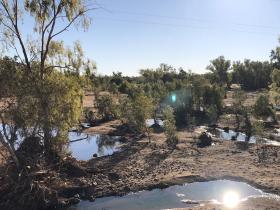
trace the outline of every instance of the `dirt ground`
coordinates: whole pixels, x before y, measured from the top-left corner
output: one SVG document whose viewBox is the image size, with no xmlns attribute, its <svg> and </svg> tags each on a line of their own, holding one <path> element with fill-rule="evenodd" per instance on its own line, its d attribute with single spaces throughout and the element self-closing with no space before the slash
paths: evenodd
<svg viewBox="0 0 280 210">
<path fill-rule="evenodd" d="M 137 136 L 130 134 L 125 134 L 124 143 L 121 151 L 106 157 L 94 158 L 88 161 L 77 161 L 68 157 L 70 165 L 68 171 L 56 170 L 43 171 L 45 175 L 36 174 L 36 182 L 41 183 L 49 189 L 55 190 L 59 196 L 59 202 L 63 203 L 79 194 L 82 199 L 87 199 L 113 195 L 123 195 L 127 193 L 166 187 L 171 185 L 189 182 L 203 181 L 221 179 L 227 179 L 237 181 L 243 181 L 266 192 L 273 193 L 280 195 L 280 147 L 268 146 L 266 151 L 267 157 L 261 161 L 259 157 L 260 145 L 250 145 L 247 150 L 243 150 L 240 145 L 230 141 L 222 141 L 215 138 L 215 145 L 204 148 L 197 148 L 196 143 L 197 134 L 187 130 L 182 130 L 178 132 L 179 142 L 176 149 L 167 148 L 165 135 L 162 133 L 152 133 L 150 143 L 147 137 Z M 238 210 L 248 210 L 279 209 L 280 201 L 263 199 L 250 199 L 240 204 Z M 84 130 L 85 133 L 91 133 L 115 135 L 124 135 L 118 128 L 122 123 L 117 120 Z M 197 210 L 208 209 L 226 210 L 223 206 L 211 204 L 204 204 L 206 205 L 189 209 Z M 84 106 L 92 107 L 93 103 L 92 96 L 87 96 L 84 102 Z M 0 186 L 4 184 L 6 178 L 0 176 Z M 248 103 L 252 103 L 253 99 L 251 97 Z M 4 160 L 0 158 L 0 163 Z M 70 164 L 75 163 L 75 167 Z M 227 120 L 229 124 L 233 124 Z"/>
<path fill-rule="evenodd" d="M 117 127 L 121 124 L 120 120 L 113 120 L 115 121 L 106 122 L 100 125 L 95 127 L 91 127 L 86 129 L 83 131 L 84 133 L 99 134 L 115 134 L 117 131 Z"/>
<path fill-rule="evenodd" d="M 267 91 L 265 90 L 261 90 L 259 91 L 251 91 L 245 92 L 245 100 L 243 104 L 245 106 L 250 106 L 254 105 L 254 104 L 256 101 L 259 95 L 262 94 L 267 93 Z M 225 106 L 229 106 L 233 104 L 233 102 L 234 98 L 233 100 L 234 91 L 227 91 L 226 97 L 227 96 L 224 100 L 224 104 Z"/>
<path fill-rule="evenodd" d="M 204 148 L 197 148 L 194 144 L 195 133 L 180 130 L 179 135 L 180 140 L 176 150 L 172 150 L 168 149 L 165 143 L 165 138 L 164 134 L 152 134 L 152 140 L 149 144 L 147 138 L 136 140 L 131 138 L 124 147 L 122 152 L 114 154 L 113 156 L 93 159 L 85 163 L 86 167 L 93 168 L 97 168 L 101 171 L 104 178 L 96 180 L 98 190 L 93 193 L 97 197 L 115 194 L 120 195 L 124 194 L 130 191 L 137 191 L 145 189 L 152 189 L 156 187 L 164 187 L 175 184 L 181 184 L 187 182 L 202 181 L 220 179 L 226 179 L 239 181 L 243 181 L 264 191 L 280 195 L 280 147 L 269 146 L 270 151 L 267 159 L 263 162 L 259 162 L 258 154 L 257 150 L 259 146 L 255 145 L 251 145 L 248 150 L 242 150 L 235 143 L 216 140 L 215 146 Z M 243 203 L 241 209 L 264 209 L 262 205 L 266 205 L 272 209 L 276 206 L 280 206 L 280 202 L 269 201 L 263 201 L 253 202 L 250 200 Z M 109 125 L 109 122 L 106 126 L 102 125 L 102 130 Z M 205 206 L 196 209 L 208 209 Z M 111 126 L 117 126 L 114 121 Z M 217 208 L 222 210 L 222 207 Z"/>
<path fill-rule="evenodd" d="M 115 172 L 120 176 L 122 181 L 132 188 L 146 187 L 153 184 L 156 185 L 162 183 L 177 183 L 179 179 L 183 182 L 193 181 L 194 178 L 205 180 L 225 178 L 229 178 L 235 180 L 243 180 L 257 187 L 259 187 L 265 191 L 280 194 L 280 149 L 273 146 L 278 156 L 272 157 L 264 163 L 259 163 L 258 157 L 256 151 L 258 146 L 252 144 L 249 149 L 245 151 L 239 149 L 237 145 L 231 142 L 217 141 L 214 146 L 203 148 L 198 148 L 194 145 L 193 134 L 183 130 L 179 134 L 180 141 L 176 149 L 172 151 L 166 147 L 164 134 L 152 134 L 152 143 L 148 144 L 148 139 L 143 139 L 136 141 L 130 143 L 131 149 L 127 148 L 121 153 L 117 153 L 110 157 L 106 157 L 90 160 L 87 165 L 107 169 L 111 172 Z"/>
<path fill-rule="evenodd" d="M 85 94 L 83 100 L 83 107 L 86 108 L 93 108 L 94 106 L 94 98 L 95 98 L 93 93 L 92 92 L 88 92 L 86 93 Z"/>
<path fill-rule="evenodd" d="M 221 179 L 226 179 L 238 181 L 243 181 L 264 191 L 280 195 L 280 147 L 270 147 L 268 158 L 263 162 L 259 162 L 257 145 L 250 145 L 249 150 L 242 150 L 239 145 L 229 141 L 222 141 L 215 138 L 215 145 L 204 148 L 198 148 L 195 144 L 196 133 L 183 130 L 178 133 L 180 139 L 176 149 L 173 150 L 167 147 L 164 133 L 153 133 L 151 137 L 151 142 L 145 137 L 131 135 L 127 134 L 124 139 L 124 145 L 121 151 L 106 157 L 94 158 L 88 161 L 76 161 L 72 158 L 68 158 L 59 171 L 55 170 L 39 171 L 36 176 L 36 183 L 40 183 L 44 185 L 49 189 L 56 191 L 59 196 L 59 202 L 64 203 L 74 198 L 78 193 L 82 199 L 87 199 L 113 195 L 123 195 L 127 193 L 166 187 L 172 185 L 198 181 L 203 181 Z M 116 133 L 116 129 L 120 123 L 119 121 L 113 121 L 85 131 L 106 134 Z M 264 208 L 259 208 L 258 205 L 268 205 L 272 210 L 275 205 L 280 206 L 280 202 L 272 201 L 267 201 L 259 203 L 249 201 L 241 205 L 247 205 L 244 209 L 266 209 Z M 222 207 L 210 205 L 197 208 L 195 209 L 222 209 Z M 5 184 L 5 178 L 0 178 L 0 184 Z"/>
</svg>

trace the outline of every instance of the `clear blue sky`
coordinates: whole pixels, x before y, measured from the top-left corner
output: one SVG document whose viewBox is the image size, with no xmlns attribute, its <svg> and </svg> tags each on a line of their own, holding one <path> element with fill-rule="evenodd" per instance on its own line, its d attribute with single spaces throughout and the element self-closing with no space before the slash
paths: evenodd
<svg viewBox="0 0 280 210">
<path fill-rule="evenodd" d="M 99 74 L 110 74 L 114 71 L 121 71 L 125 75 L 137 75 L 141 68 L 155 68 L 161 63 L 166 63 L 178 67 L 182 67 L 186 70 L 190 69 L 194 72 L 203 73 L 210 60 L 222 55 L 231 60 L 242 60 L 246 58 L 257 60 L 268 60 L 270 51 L 278 45 L 278 36 L 280 32 L 280 0 L 97 0 L 107 10 L 99 9 L 92 13 L 93 23 L 87 32 L 70 31 L 64 41 L 69 42 L 76 40 L 80 40 L 87 56 L 96 61 Z"/>
</svg>

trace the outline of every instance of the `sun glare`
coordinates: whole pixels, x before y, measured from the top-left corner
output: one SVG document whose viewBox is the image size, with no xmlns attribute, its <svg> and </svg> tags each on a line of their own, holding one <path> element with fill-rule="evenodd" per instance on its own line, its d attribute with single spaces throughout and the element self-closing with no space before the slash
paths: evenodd
<svg viewBox="0 0 280 210">
<path fill-rule="evenodd" d="M 171 97 L 172 102 L 175 103 L 177 98 L 177 97 L 174 93 Z"/>
<path fill-rule="evenodd" d="M 238 193 L 231 191 L 230 191 L 226 193 L 225 194 L 223 198 L 223 203 L 225 206 L 229 208 L 233 208 L 237 206 L 240 200 Z"/>
</svg>

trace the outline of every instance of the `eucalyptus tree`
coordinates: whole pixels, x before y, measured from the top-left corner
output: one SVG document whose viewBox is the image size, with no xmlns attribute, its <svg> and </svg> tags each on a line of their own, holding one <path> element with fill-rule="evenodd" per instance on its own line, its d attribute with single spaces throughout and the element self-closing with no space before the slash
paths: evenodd
<svg viewBox="0 0 280 210">
<path fill-rule="evenodd" d="M 271 51 L 270 58 L 272 64 L 274 68 L 279 69 L 280 69 L 280 47 L 278 46 L 273 50 Z M 280 43 L 280 39 L 279 37 L 279 41 Z"/>
<path fill-rule="evenodd" d="M 232 72 L 232 82 L 241 84 L 242 88 L 246 90 L 254 90 L 262 88 L 268 88 L 271 82 L 271 74 L 273 69 L 273 65 L 270 63 L 266 61 L 267 62 L 251 61 L 245 58 L 244 62 L 242 62 L 238 61 L 233 63 Z"/>
<path fill-rule="evenodd" d="M 148 128 L 146 122 L 146 120 L 150 118 L 155 108 L 153 104 L 153 100 L 147 96 L 146 96 L 142 94 L 138 94 L 133 98 L 128 98 L 122 101 L 121 108 L 120 106 L 121 111 L 121 115 L 120 118 L 121 118 L 123 122 L 127 123 L 130 127 L 130 128 L 139 133 L 143 133 L 148 132 Z"/>
<path fill-rule="evenodd" d="M 43 134 L 45 154 L 51 154 L 53 149 L 53 144 L 52 140 L 55 134 L 58 135 L 72 123 L 72 115 L 75 107 L 80 107 L 81 101 L 81 91 L 77 85 L 78 81 L 79 71 L 88 67 L 90 63 L 90 60 L 85 61 L 81 45 L 76 41 L 72 47 L 64 46 L 62 35 L 73 27 L 85 29 L 89 27 L 91 21 L 89 16 L 89 12 L 97 8 L 88 1 L 84 0 L 26 0 L 22 1 L 14 0 L 0 0 L 0 20 L 1 40 L 6 54 L 13 55 L 16 59 L 16 67 L 24 77 L 30 93 L 26 91 L 21 94 L 17 94 L 17 103 L 20 108 L 19 99 L 28 96 L 34 103 L 28 107 L 34 112 L 33 115 L 37 117 L 35 122 L 30 122 L 28 127 L 36 127 Z M 53 132 L 53 128 L 57 128 L 57 132 Z M 21 111 L 26 113 L 26 109 Z M 3 143 L 6 141 L 1 138 Z M 59 109 L 55 110 L 58 106 Z"/>
<path fill-rule="evenodd" d="M 228 86 L 229 86 L 229 80 L 228 73 L 230 69 L 231 65 L 231 61 L 224 58 L 224 56 L 221 56 L 209 62 L 212 63 L 206 68 L 209 70 L 214 74 L 214 82 L 215 82 L 221 86 L 225 84 Z"/>
<path fill-rule="evenodd" d="M 280 104 L 280 70 L 278 69 L 274 69 L 271 76 L 272 78 L 272 83 L 270 87 L 270 93 L 269 91 L 270 97 L 272 100 L 274 104 L 274 105 L 279 106 Z"/>
<path fill-rule="evenodd" d="M 232 109 L 235 116 L 236 126 L 235 130 L 237 133 L 238 134 L 240 127 L 241 119 L 242 113 L 243 115 L 243 110 L 247 109 L 243 105 L 246 98 L 245 92 L 241 90 L 235 90 L 233 96 L 234 101 L 233 99 Z"/>
<path fill-rule="evenodd" d="M 270 104 L 268 95 L 264 94 L 260 94 L 262 95 L 259 95 L 253 107 L 253 114 L 258 118 L 262 118 L 266 120 L 269 117 L 271 117 L 275 122 L 276 120 L 275 114 L 271 105 Z"/>
</svg>

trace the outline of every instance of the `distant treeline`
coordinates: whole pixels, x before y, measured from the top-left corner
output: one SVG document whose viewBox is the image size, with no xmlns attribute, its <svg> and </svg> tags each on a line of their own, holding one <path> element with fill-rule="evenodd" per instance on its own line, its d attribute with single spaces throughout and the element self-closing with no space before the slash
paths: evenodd
<svg viewBox="0 0 280 210">
<path fill-rule="evenodd" d="M 157 92 L 165 92 L 165 88 L 169 91 L 179 89 L 181 88 L 191 81 L 198 79 L 204 79 L 212 84 L 215 83 L 221 86 L 225 85 L 229 88 L 231 84 L 240 84 L 242 89 L 252 91 L 264 88 L 267 89 L 272 82 L 271 73 L 276 68 L 280 68 L 280 61 L 278 51 L 278 49 L 271 52 L 271 60 L 262 62 L 260 61 L 253 61 L 246 58 L 243 62 L 239 61 L 230 62 L 230 60 L 226 60 L 223 55 L 209 62 L 211 64 L 206 68 L 210 71 L 202 75 L 194 73 L 190 70 L 186 71 L 182 68 L 176 69 L 171 66 L 166 64 L 161 64 L 157 69 L 144 69 L 140 70 L 140 76 L 131 77 L 123 76 L 121 72 L 113 72 L 113 76 L 101 76 L 93 75 L 91 78 L 94 87 L 100 90 L 119 91 L 117 92 L 130 94 L 131 89 L 137 89 L 142 86 L 146 93 L 152 90 L 157 90 Z"/>
</svg>

